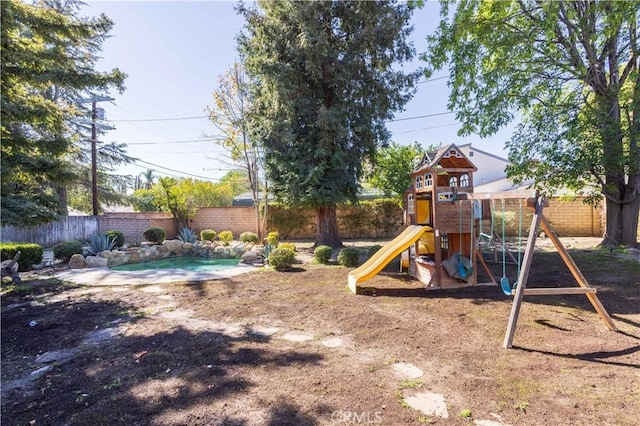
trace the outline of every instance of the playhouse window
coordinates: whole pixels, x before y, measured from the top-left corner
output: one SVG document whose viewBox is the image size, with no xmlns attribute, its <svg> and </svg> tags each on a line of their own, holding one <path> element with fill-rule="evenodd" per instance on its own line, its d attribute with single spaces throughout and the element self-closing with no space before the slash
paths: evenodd
<svg viewBox="0 0 640 426">
<path fill-rule="evenodd" d="M 407 200 L 407 209 L 409 214 L 414 214 L 415 212 L 415 203 L 414 196 L 413 194 L 409 194 Z"/>
<path fill-rule="evenodd" d="M 417 189 L 421 189 L 423 186 L 423 175 L 422 177 L 421 175 L 416 177 L 416 181 L 415 188 Z"/>
<path fill-rule="evenodd" d="M 460 186 L 462 187 L 466 187 L 470 186 L 469 177 L 469 175 L 468 174 L 464 174 L 460 176 Z"/>
<path fill-rule="evenodd" d="M 441 234 L 441 248 L 444 250 L 448 250 L 449 248 L 449 241 L 448 236 L 447 234 L 443 234 L 442 236 Z"/>
<path fill-rule="evenodd" d="M 432 187 L 433 185 L 433 181 L 432 174 L 430 173 L 428 173 L 424 175 L 424 183 L 425 187 Z"/>
<path fill-rule="evenodd" d="M 452 187 L 457 187 L 458 185 L 458 181 L 457 177 L 453 176 L 449 179 L 449 186 Z"/>
</svg>

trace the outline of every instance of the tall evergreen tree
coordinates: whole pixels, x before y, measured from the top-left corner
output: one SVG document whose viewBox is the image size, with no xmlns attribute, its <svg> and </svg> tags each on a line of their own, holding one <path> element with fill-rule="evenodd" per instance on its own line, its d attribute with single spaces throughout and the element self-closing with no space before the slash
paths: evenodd
<svg viewBox="0 0 640 426">
<path fill-rule="evenodd" d="M 550 193 L 560 187 L 569 187 L 593 200 L 606 198 L 606 233 L 603 244 L 636 246 L 638 218 L 640 206 L 640 35 L 638 24 L 640 17 L 640 1 L 545 1 L 521 0 L 490 2 L 467 0 L 459 2 L 442 1 L 441 22 L 435 34 L 429 38 L 430 47 L 425 56 L 429 73 L 448 65 L 451 70 L 449 107 L 458 111 L 464 134 L 478 133 L 482 136 L 490 135 L 511 121 L 518 111 L 525 118 L 508 144 L 511 165 L 507 173 L 518 182 L 533 178 L 538 188 Z"/>
<path fill-rule="evenodd" d="M 1 85 L 1 195 L 3 224 L 30 225 L 55 220 L 60 212 L 60 188 L 77 179 L 68 166 L 68 156 L 73 148 L 73 120 L 84 113 L 72 102 L 74 96 L 88 92 L 103 93 L 111 87 L 123 90 L 124 74 L 116 69 L 109 72 L 96 72 L 94 68 L 100 46 L 114 24 L 104 15 L 90 19 L 77 16 L 75 12 L 80 2 L 43 2 L 28 4 L 16 0 L 0 1 L 1 23 L 1 60 L 2 64 Z"/>
<path fill-rule="evenodd" d="M 273 193 L 288 205 L 304 206 L 316 209 L 316 245 L 341 246 L 336 217 L 336 205 L 344 200 L 356 200 L 365 160 L 374 159 L 377 148 L 386 144 L 391 136 L 384 123 L 413 96 L 417 73 L 407 73 L 392 66 L 412 59 L 414 47 L 407 40 L 412 28 L 408 25 L 413 9 L 405 3 L 389 1 L 259 1 L 255 6 L 241 5 L 239 9 L 246 20 L 246 28 L 239 38 L 239 46 L 249 76 L 254 79 L 253 109 L 250 115 L 252 137 L 264 147 L 267 173 Z"/>
</svg>

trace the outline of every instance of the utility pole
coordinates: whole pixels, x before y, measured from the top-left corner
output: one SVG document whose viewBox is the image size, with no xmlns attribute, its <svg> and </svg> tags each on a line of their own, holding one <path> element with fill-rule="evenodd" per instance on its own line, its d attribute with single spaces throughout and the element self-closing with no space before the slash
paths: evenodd
<svg viewBox="0 0 640 426">
<path fill-rule="evenodd" d="M 113 101 L 114 98 L 96 95 L 92 95 L 91 99 L 80 99 L 76 101 L 80 103 L 92 102 L 91 119 L 91 171 L 92 213 L 96 217 L 99 213 L 98 183 L 97 164 L 97 136 L 98 118 L 104 119 L 103 109 L 99 118 L 98 115 L 99 110 L 97 107 L 97 102 L 108 101 Z M 101 127 L 108 130 L 113 128 L 109 126 L 101 125 Z"/>
<path fill-rule="evenodd" d="M 97 101 L 95 97 L 92 99 L 91 134 L 91 175 L 92 183 L 91 181 L 92 199 L 92 215 L 97 216 L 99 212 L 98 190 L 97 181 L 97 131 L 96 127 L 97 113 Z"/>
</svg>

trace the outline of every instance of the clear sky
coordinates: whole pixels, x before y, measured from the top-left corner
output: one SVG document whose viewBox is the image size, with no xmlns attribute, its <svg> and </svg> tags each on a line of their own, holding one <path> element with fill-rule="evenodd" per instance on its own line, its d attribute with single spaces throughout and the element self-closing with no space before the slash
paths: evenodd
<svg viewBox="0 0 640 426">
<path fill-rule="evenodd" d="M 117 67 L 128 75 L 125 82 L 126 90 L 123 94 L 111 93 L 114 101 L 99 104 L 105 109 L 107 122 L 116 128 L 101 136 L 102 141 L 127 143 L 127 154 L 140 159 L 135 163 L 117 171 L 134 176 L 153 168 L 157 175 L 206 178 L 216 181 L 234 167 L 225 151 L 212 142 L 211 137 L 218 133 L 206 116 L 205 108 L 213 103 L 212 93 L 217 87 L 217 80 L 236 60 L 236 37 L 245 22 L 234 10 L 235 1 L 90 1 L 83 12 L 87 17 L 104 13 L 114 21 L 115 25 L 110 38 L 104 42 L 98 69 L 105 70 Z M 392 140 L 406 145 L 418 140 L 423 146 L 440 143 L 473 144 L 476 148 L 504 156 L 503 147 L 510 134 L 509 128 L 491 138 L 481 139 L 476 136 L 462 138 L 456 135 L 460 125 L 447 109 L 448 89 L 446 81 L 447 71 L 443 71 L 418 86 L 418 93 L 388 127 L 393 134 Z M 439 15 L 439 3 L 427 2 L 424 8 L 415 13 L 413 19 L 414 31 L 412 39 L 418 52 L 425 51 L 425 36 L 435 29 Z M 412 70 L 421 65 L 417 60 L 405 67 Z M 432 117 L 412 118 L 427 115 Z"/>
</svg>

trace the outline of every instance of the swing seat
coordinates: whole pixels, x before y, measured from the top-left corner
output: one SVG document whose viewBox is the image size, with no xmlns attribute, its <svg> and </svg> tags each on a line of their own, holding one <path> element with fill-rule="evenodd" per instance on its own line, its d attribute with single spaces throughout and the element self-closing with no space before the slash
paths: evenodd
<svg viewBox="0 0 640 426">
<path fill-rule="evenodd" d="M 506 277 L 502 277 L 502 279 L 500 281 L 501 288 L 505 295 L 511 296 L 512 294 L 512 289 L 508 278 Z"/>
<path fill-rule="evenodd" d="M 470 259 L 467 258 L 459 253 L 455 253 L 450 257 L 441 263 L 451 278 L 456 278 L 460 279 L 464 281 L 468 281 L 468 279 L 473 273 L 473 268 Z"/>
</svg>

